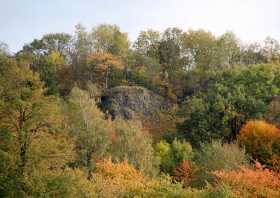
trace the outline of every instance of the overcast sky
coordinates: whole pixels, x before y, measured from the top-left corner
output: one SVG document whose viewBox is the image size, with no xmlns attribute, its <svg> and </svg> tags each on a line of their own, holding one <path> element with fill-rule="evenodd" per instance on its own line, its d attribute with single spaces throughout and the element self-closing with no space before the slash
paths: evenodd
<svg viewBox="0 0 280 198">
<path fill-rule="evenodd" d="M 233 31 L 242 41 L 262 41 L 267 35 L 280 40 L 280 0 L 0 0 L 0 40 L 5 42 L 10 46 L 10 50 L 14 52 L 22 48 L 23 44 L 31 41 L 35 38 L 39 38 L 46 33 L 62 32 L 73 33 L 75 25 L 80 22 L 89 29 L 93 26 L 103 23 L 118 24 L 123 32 L 128 32 L 131 40 L 135 39 L 140 30 L 151 28 L 161 31 L 168 27 L 172 27 L 176 26 L 185 30 L 202 28 L 210 31 L 217 35 L 229 31 Z"/>
</svg>

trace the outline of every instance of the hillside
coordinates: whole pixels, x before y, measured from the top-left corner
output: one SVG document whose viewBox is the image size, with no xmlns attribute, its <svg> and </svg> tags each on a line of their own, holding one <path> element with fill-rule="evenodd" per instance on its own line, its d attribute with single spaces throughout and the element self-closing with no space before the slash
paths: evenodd
<svg viewBox="0 0 280 198">
<path fill-rule="evenodd" d="M 162 32 L 151 30 L 141 31 L 135 42 L 130 41 L 127 34 L 116 25 L 102 24 L 88 31 L 79 23 L 73 35 L 65 33 L 49 33 L 26 44 L 15 54 L 9 52 L 6 48 L 0 48 L 0 197 L 76 197 L 202 197 L 253 197 L 276 198 L 280 197 L 280 131 L 279 127 L 280 63 L 280 45 L 278 41 L 269 37 L 260 45 L 246 45 L 231 31 L 218 36 L 206 30 L 183 30 L 179 28 L 168 28 Z"/>
</svg>

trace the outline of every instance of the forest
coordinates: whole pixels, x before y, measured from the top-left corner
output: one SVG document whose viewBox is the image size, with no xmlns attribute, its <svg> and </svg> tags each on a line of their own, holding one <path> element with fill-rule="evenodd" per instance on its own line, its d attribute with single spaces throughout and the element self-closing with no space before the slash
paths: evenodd
<svg viewBox="0 0 280 198">
<path fill-rule="evenodd" d="M 280 198 L 280 42 L 268 36 L 263 42 L 246 43 L 241 40 L 231 31 L 218 36 L 208 31 L 201 29 L 185 31 L 176 27 L 171 27 L 162 32 L 151 29 L 141 31 L 135 41 L 130 41 L 127 34 L 116 25 L 102 24 L 88 30 L 81 24 L 77 24 L 74 34 L 62 33 L 49 33 L 26 44 L 17 53 L 11 53 L 7 44 L 0 43 L 0 197 L 45 197 L 49 198 L 134 197 L 221 198 L 255 197 L 266 198 Z"/>
</svg>

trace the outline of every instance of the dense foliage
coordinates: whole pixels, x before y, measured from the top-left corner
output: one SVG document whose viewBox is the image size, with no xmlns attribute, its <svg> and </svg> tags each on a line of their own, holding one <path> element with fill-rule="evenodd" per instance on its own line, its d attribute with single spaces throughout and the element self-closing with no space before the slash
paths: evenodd
<svg viewBox="0 0 280 198">
<path fill-rule="evenodd" d="M 267 169 L 264 170 L 260 169 L 254 170 L 242 167 L 240 171 L 214 171 L 214 175 L 224 182 L 231 186 L 233 191 L 237 195 L 241 197 L 268 197 L 275 198 L 280 196 L 279 188 L 280 186 L 280 179 L 279 175 Z"/>
<path fill-rule="evenodd" d="M 193 157 L 193 153 L 191 145 L 185 141 L 181 142 L 176 139 L 170 144 L 164 141 L 159 142 L 155 147 L 156 156 L 160 162 L 160 170 L 166 173 L 171 173 L 172 169 L 184 162 L 186 160 L 191 160 Z"/>
<path fill-rule="evenodd" d="M 279 197 L 280 143 L 279 121 L 280 63 L 280 46 L 277 40 L 268 37 L 263 44 L 244 45 L 231 31 L 218 36 L 204 30 L 192 30 L 184 31 L 179 28 L 168 28 L 162 33 L 151 29 L 141 32 L 134 43 L 130 42 L 127 35 L 116 25 L 102 24 L 88 31 L 79 23 L 73 35 L 62 33 L 51 33 L 32 41 L 15 54 L 9 52 L 7 45 L 0 43 L 0 197 L 151 197 L 233 197 Z M 136 116 L 115 116 L 110 109 L 105 108 L 110 91 L 120 86 L 123 91 L 110 106 L 118 108 L 115 112 L 135 113 Z M 132 98 L 129 90 L 138 89 Z M 252 161 L 257 163 L 257 170 L 251 166 Z M 141 116 L 135 111 L 142 111 Z"/>
<path fill-rule="evenodd" d="M 256 160 L 263 164 L 267 165 L 268 167 L 273 168 L 279 172 L 280 156 L 280 129 L 264 121 L 252 120 L 246 123 L 241 129 L 239 134 L 238 139 L 241 145 L 245 147 L 247 152 Z"/>
<path fill-rule="evenodd" d="M 201 87 L 197 93 L 187 99 L 180 111 L 180 115 L 184 117 L 184 121 L 178 125 L 178 129 L 181 134 L 195 146 L 199 146 L 200 143 L 207 142 L 217 139 L 222 139 L 228 141 L 234 140 L 241 126 L 246 120 L 251 119 L 263 118 L 267 110 L 269 103 L 273 97 L 279 94 L 280 82 L 280 65 L 253 65 L 245 68 L 237 68 L 214 73 L 215 74 L 210 74 L 209 81 L 206 87 Z"/>
<path fill-rule="evenodd" d="M 201 149 L 197 150 L 195 154 L 194 159 L 195 168 L 193 172 L 194 176 L 190 184 L 196 187 L 204 187 L 207 183 L 211 183 L 215 182 L 215 179 L 211 173 L 211 172 L 215 171 L 224 170 L 238 170 L 242 166 L 249 166 L 249 160 L 247 155 L 246 155 L 244 150 L 240 149 L 238 145 L 233 143 L 229 144 L 222 144 L 216 141 L 209 144 L 204 144 Z"/>
</svg>

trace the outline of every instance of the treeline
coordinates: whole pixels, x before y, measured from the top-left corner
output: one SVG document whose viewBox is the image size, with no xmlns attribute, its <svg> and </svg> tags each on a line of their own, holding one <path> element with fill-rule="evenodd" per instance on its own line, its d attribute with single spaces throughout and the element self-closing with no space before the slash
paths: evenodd
<svg viewBox="0 0 280 198">
<path fill-rule="evenodd" d="M 116 25 L 100 25 L 87 32 L 85 28 L 79 24 L 76 27 L 75 35 L 71 35 L 63 33 L 52 34 L 48 34 L 39 39 L 35 39 L 29 44 L 25 45 L 21 51 L 17 53 L 17 57 L 27 59 L 32 62 L 31 68 L 40 73 L 41 77 L 47 85 L 49 89 L 49 93 L 59 93 L 63 95 L 69 93 L 75 82 L 84 87 L 88 81 L 99 84 L 102 88 L 113 87 L 122 84 L 135 84 L 144 86 L 160 94 L 181 102 L 187 96 L 192 94 L 195 90 L 196 86 L 201 86 L 194 83 L 199 80 L 199 77 L 192 79 L 190 83 L 185 81 L 194 76 L 188 72 L 194 69 L 200 71 L 200 77 L 205 72 L 221 70 L 227 68 L 232 68 L 238 65 L 247 66 L 252 64 L 273 63 L 279 63 L 280 46 L 277 40 L 268 37 L 263 44 L 255 43 L 246 45 L 241 42 L 233 33 L 229 32 L 217 37 L 210 32 L 202 30 L 190 30 L 185 32 L 178 28 L 168 28 L 162 33 L 152 30 L 142 31 L 134 43 L 129 41 L 126 33 L 122 32 Z"/>
<path fill-rule="evenodd" d="M 100 25 L 88 31 L 79 23 L 74 35 L 63 33 L 46 34 L 41 39 L 35 39 L 16 54 L 10 54 L 6 45 L 0 45 L 0 197 L 195 197 L 279 197 L 280 145 L 279 116 L 280 72 L 280 46 L 277 40 L 268 37 L 262 45 L 257 43 L 245 45 L 232 33 L 228 32 L 218 37 L 204 30 L 190 30 L 185 32 L 178 28 L 169 28 L 162 33 L 152 30 L 142 31 L 134 43 L 129 42 L 127 35 L 114 25 Z M 125 86 L 140 85 L 166 98 L 173 107 L 160 113 L 159 120 L 147 124 L 141 120 L 124 120 L 120 118 L 114 118 L 107 112 L 102 112 L 100 101 L 103 94 L 106 90 L 120 85 Z"/>
</svg>

